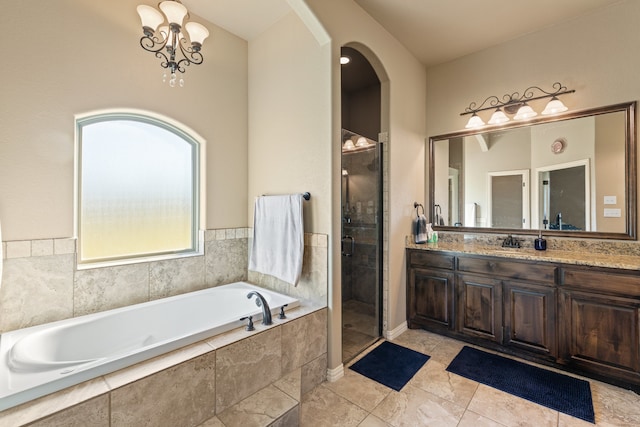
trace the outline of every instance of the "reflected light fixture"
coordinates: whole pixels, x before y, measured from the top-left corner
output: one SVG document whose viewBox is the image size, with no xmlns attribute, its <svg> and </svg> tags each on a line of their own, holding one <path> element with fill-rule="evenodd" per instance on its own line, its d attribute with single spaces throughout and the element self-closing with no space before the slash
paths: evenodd
<svg viewBox="0 0 640 427">
<path fill-rule="evenodd" d="M 507 115 L 514 115 L 513 120 L 528 120 L 538 115 L 527 102 L 547 98 L 551 98 L 544 110 L 540 113 L 544 115 L 559 114 L 569 109 L 558 98 L 558 96 L 575 92 L 575 90 L 570 90 L 565 86 L 558 82 L 553 84 L 554 91 L 547 91 L 536 86 L 532 86 L 528 88 L 521 94 L 518 92 L 503 95 L 501 99 L 496 96 L 487 97 L 478 107 L 477 102 L 472 102 L 461 115 L 466 115 L 470 114 L 471 116 L 465 128 L 478 128 L 485 125 L 484 121 L 479 117 L 477 113 L 488 110 L 496 109 L 487 123 L 490 125 L 498 125 L 506 122 L 510 120 Z"/>
<path fill-rule="evenodd" d="M 359 137 L 356 142 L 355 147 L 360 148 L 369 146 L 369 144 L 366 138 L 362 137 Z"/>
<path fill-rule="evenodd" d="M 167 81 L 167 71 L 169 75 L 169 84 L 172 88 L 177 85 L 184 86 L 184 78 L 178 79 L 177 72 L 184 73 L 185 67 L 193 64 L 200 65 L 203 61 L 201 50 L 203 42 L 209 35 L 207 28 L 196 22 L 185 22 L 184 27 L 186 34 L 183 30 L 183 20 L 189 17 L 187 9 L 179 0 L 166 0 L 159 3 L 159 7 L 162 13 L 153 7 L 146 5 L 138 5 L 137 10 L 140 17 L 144 34 L 140 41 L 140 45 L 144 50 L 154 53 L 157 58 L 161 59 L 161 65 L 165 70 L 162 81 Z"/>
<path fill-rule="evenodd" d="M 355 149 L 355 146 L 352 140 L 350 139 L 346 139 L 343 145 L 343 150 L 347 150 L 350 151 Z"/>
<path fill-rule="evenodd" d="M 351 58 L 349 56 L 343 55 L 340 58 L 340 64 L 343 65 L 349 64 L 351 62 Z"/>
</svg>

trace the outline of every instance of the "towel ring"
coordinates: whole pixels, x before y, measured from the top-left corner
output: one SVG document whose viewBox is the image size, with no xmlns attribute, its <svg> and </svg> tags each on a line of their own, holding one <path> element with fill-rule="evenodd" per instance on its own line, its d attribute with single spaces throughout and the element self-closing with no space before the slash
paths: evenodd
<svg viewBox="0 0 640 427">
<path fill-rule="evenodd" d="M 414 207 L 416 210 L 416 214 L 419 215 L 420 215 L 418 208 L 422 208 L 422 214 L 424 215 L 425 212 L 424 207 L 423 205 L 416 202 L 414 202 Z"/>
</svg>

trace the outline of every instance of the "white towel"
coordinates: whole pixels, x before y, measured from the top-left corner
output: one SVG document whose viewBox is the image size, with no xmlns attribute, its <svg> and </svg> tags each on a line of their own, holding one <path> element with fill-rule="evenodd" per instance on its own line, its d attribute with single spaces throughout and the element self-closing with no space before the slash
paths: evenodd
<svg viewBox="0 0 640 427">
<path fill-rule="evenodd" d="M 253 240 L 249 263 L 249 270 L 274 276 L 279 279 L 297 286 L 302 270 L 304 247 L 304 237 L 302 207 L 303 196 L 299 194 L 271 196 L 264 196 L 256 198 L 254 210 L 254 223 Z"/>
<path fill-rule="evenodd" d="M 465 206 L 465 221 L 464 226 L 467 227 L 476 227 L 476 203 L 467 203 Z"/>
</svg>

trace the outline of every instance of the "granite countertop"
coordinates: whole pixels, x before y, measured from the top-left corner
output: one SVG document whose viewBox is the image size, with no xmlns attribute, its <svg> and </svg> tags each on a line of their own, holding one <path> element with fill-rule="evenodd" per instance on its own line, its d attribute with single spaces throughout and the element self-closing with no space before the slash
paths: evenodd
<svg viewBox="0 0 640 427">
<path fill-rule="evenodd" d="M 444 242 L 440 241 L 436 243 L 417 244 L 410 242 L 405 243 L 407 248 L 431 251 L 453 252 L 491 256 L 496 256 L 514 259 L 560 263 L 567 264 L 613 268 L 640 271 L 640 256 L 632 255 L 597 253 L 583 251 L 550 249 L 543 251 L 538 251 L 532 248 L 506 248 L 499 246 L 485 245 L 474 243 Z"/>
</svg>

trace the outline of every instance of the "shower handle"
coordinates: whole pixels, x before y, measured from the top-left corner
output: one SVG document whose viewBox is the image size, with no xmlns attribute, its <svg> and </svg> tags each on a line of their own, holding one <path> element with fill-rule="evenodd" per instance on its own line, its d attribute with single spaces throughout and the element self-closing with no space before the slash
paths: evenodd
<svg viewBox="0 0 640 427">
<path fill-rule="evenodd" d="M 353 256 L 355 249 L 355 240 L 352 236 L 348 235 L 344 235 L 342 239 L 342 256 L 349 257 Z M 350 240 L 350 252 L 346 252 L 345 249 L 345 244 L 346 240 Z"/>
</svg>

